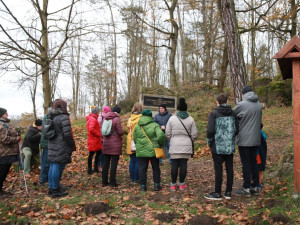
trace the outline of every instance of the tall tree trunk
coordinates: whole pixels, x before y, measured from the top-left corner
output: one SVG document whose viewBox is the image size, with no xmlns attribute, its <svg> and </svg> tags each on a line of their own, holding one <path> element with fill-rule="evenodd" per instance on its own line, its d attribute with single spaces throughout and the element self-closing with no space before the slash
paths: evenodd
<svg viewBox="0 0 300 225">
<path fill-rule="evenodd" d="M 290 0 L 291 8 L 292 16 L 291 14 L 292 19 L 291 17 L 292 22 L 291 33 L 291 38 L 297 34 L 297 8 L 295 0 Z"/>
<path fill-rule="evenodd" d="M 172 3 L 170 7 L 166 0 L 164 0 L 165 3 L 168 9 L 170 18 L 170 21 L 172 25 L 173 32 L 171 32 L 170 37 L 171 41 L 171 45 L 170 49 L 171 51 L 169 56 L 170 72 L 170 85 L 172 89 L 176 89 L 178 86 L 178 80 L 176 72 L 175 63 L 175 59 L 177 47 L 178 33 L 179 28 L 177 23 L 174 18 L 174 12 L 177 4 L 177 0 L 172 0 Z"/>
<path fill-rule="evenodd" d="M 245 81 L 246 73 L 241 44 L 240 38 L 237 25 L 237 21 L 234 4 L 233 0 L 218 0 L 220 11 L 222 16 L 223 26 L 227 46 L 228 50 L 228 55 L 230 67 L 235 98 L 241 101 L 242 97 L 242 89 L 246 82 Z"/>
<path fill-rule="evenodd" d="M 224 45 L 223 54 L 221 67 L 220 74 L 218 82 L 218 92 L 221 93 L 223 92 L 224 87 L 226 78 L 228 63 L 229 62 L 228 58 L 228 54 L 226 44 L 224 43 L 225 47 Z"/>
</svg>

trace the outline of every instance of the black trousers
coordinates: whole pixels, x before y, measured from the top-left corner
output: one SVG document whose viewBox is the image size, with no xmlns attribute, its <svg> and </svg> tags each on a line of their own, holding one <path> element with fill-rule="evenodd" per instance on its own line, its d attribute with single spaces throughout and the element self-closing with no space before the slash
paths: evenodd
<svg viewBox="0 0 300 225">
<path fill-rule="evenodd" d="M 253 182 L 252 186 L 257 187 L 259 184 L 259 176 L 257 163 L 256 159 L 257 149 L 258 148 L 257 146 L 251 147 L 243 147 L 239 146 L 239 152 L 242 165 L 243 177 L 244 182 L 243 187 L 246 188 L 250 188 L 251 186 L 251 179 Z"/>
<path fill-rule="evenodd" d="M 187 163 L 188 159 L 172 159 L 171 166 L 171 179 L 173 184 L 177 182 L 178 171 L 179 169 L 179 181 L 180 183 L 184 183 L 187 173 Z"/>
<path fill-rule="evenodd" d="M 225 192 L 231 192 L 232 190 L 234 176 L 233 169 L 233 154 L 228 155 L 212 153 L 213 160 L 214 164 L 215 176 L 215 192 L 217 193 L 221 193 L 223 177 L 223 162 L 225 162 L 227 178 L 226 188 Z"/>
<path fill-rule="evenodd" d="M 89 152 L 88 161 L 88 169 L 91 170 L 92 170 L 92 160 L 95 153 L 96 153 L 95 159 L 94 162 L 94 170 L 97 171 L 98 171 L 98 167 L 99 159 L 101 151 L 97 151 L 95 152 L 91 151 Z"/>
<path fill-rule="evenodd" d="M 139 159 L 138 157 L 139 173 L 140 185 L 147 185 L 147 173 L 149 161 L 151 162 L 153 173 L 153 177 L 154 183 L 159 184 L 160 184 L 160 175 L 161 173 L 159 165 L 159 159 L 154 157 L 140 157 Z"/>
<path fill-rule="evenodd" d="M 117 167 L 119 159 L 119 155 L 113 155 L 103 154 L 103 161 L 102 178 L 102 184 L 107 185 L 108 183 L 108 178 L 109 166 L 110 168 L 110 184 L 115 185 L 116 183 L 116 175 Z"/>
<path fill-rule="evenodd" d="M 9 172 L 11 165 L 12 164 L 0 164 L 0 190 L 2 190 L 3 184 Z"/>
</svg>

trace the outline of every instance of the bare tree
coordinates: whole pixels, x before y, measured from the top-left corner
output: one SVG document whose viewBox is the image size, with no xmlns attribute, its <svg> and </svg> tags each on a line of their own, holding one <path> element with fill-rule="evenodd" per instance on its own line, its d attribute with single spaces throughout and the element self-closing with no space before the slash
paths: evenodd
<svg viewBox="0 0 300 225">
<path fill-rule="evenodd" d="M 23 60 L 28 60 L 39 65 L 41 69 L 43 89 L 44 107 L 45 114 L 51 99 L 50 66 L 50 65 L 60 53 L 68 39 L 69 39 L 73 31 L 69 29 L 71 28 L 73 7 L 77 0 L 70 0 L 68 5 L 53 12 L 49 12 L 48 9 L 49 0 L 43 0 L 41 5 L 39 0 L 30 0 L 32 7 L 35 11 L 36 18 L 33 20 L 39 22 L 40 29 L 36 32 L 36 28 L 26 24 L 26 21 L 21 22 L 6 4 L 4 0 L 0 0 L 0 2 L 3 8 L 3 11 L 11 21 L 10 25 L 15 24 L 15 27 L 7 28 L 4 24 L 0 24 L 1 35 L 6 38 L 0 39 L 0 46 L 2 50 L 1 60 L 7 62 Z M 59 44 L 56 45 L 55 48 L 50 51 L 49 46 L 49 40 L 51 32 L 61 33 L 63 37 Z M 68 10 L 67 18 L 59 17 L 60 18 L 54 17 L 62 14 L 60 13 L 66 10 Z M 62 22 L 65 25 L 62 27 Z M 38 35 L 33 35 L 38 32 Z M 15 35 L 17 31 L 18 35 Z"/>
</svg>

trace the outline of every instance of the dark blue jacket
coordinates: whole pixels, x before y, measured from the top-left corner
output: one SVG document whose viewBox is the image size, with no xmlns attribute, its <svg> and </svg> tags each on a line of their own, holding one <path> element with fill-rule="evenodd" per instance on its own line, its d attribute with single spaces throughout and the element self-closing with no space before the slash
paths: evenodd
<svg viewBox="0 0 300 225">
<path fill-rule="evenodd" d="M 154 122 L 158 123 L 161 127 L 162 125 L 166 126 L 168 121 L 172 115 L 171 113 L 166 110 L 164 114 L 161 114 L 159 111 L 159 113 L 155 115 L 154 120 Z"/>
</svg>

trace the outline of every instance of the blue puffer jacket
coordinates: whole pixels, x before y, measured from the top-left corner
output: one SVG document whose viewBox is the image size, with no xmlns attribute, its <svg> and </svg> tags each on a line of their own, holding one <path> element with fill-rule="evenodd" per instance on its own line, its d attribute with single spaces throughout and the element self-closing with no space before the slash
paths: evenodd
<svg viewBox="0 0 300 225">
<path fill-rule="evenodd" d="M 154 122 L 158 123 L 160 126 L 161 127 L 162 125 L 166 126 L 168 121 L 172 115 L 171 113 L 166 110 L 164 114 L 161 114 L 159 111 L 159 113 L 155 115 L 154 120 Z"/>
<path fill-rule="evenodd" d="M 208 121 L 206 133 L 207 133 L 207 142 L 210 148 L 212 153 L 223 154 L 227 154 L 227 155 L 235 153 L 235 137 L 239 132 L 239 126 L 237 116 L 233 111 L 230 105 L 224 104 L 219 106 L 215 110 L 210 113 Z"/>
<path fill-rule="evenodd" d="M 52 139 L 48 140 L 48 159 L 50 163 L 66 164 L 71 162 L 71 156 L 74 149 L 75 151 L 75 143 L 73 137 L 69 116 L 63 113 L 60 108 L 56 108 L 58 109 L 52 109 L 50 112 L 50 118 L 53 120 L 55 128 L 56 133 L 56 137 Z"/>
</svg>

